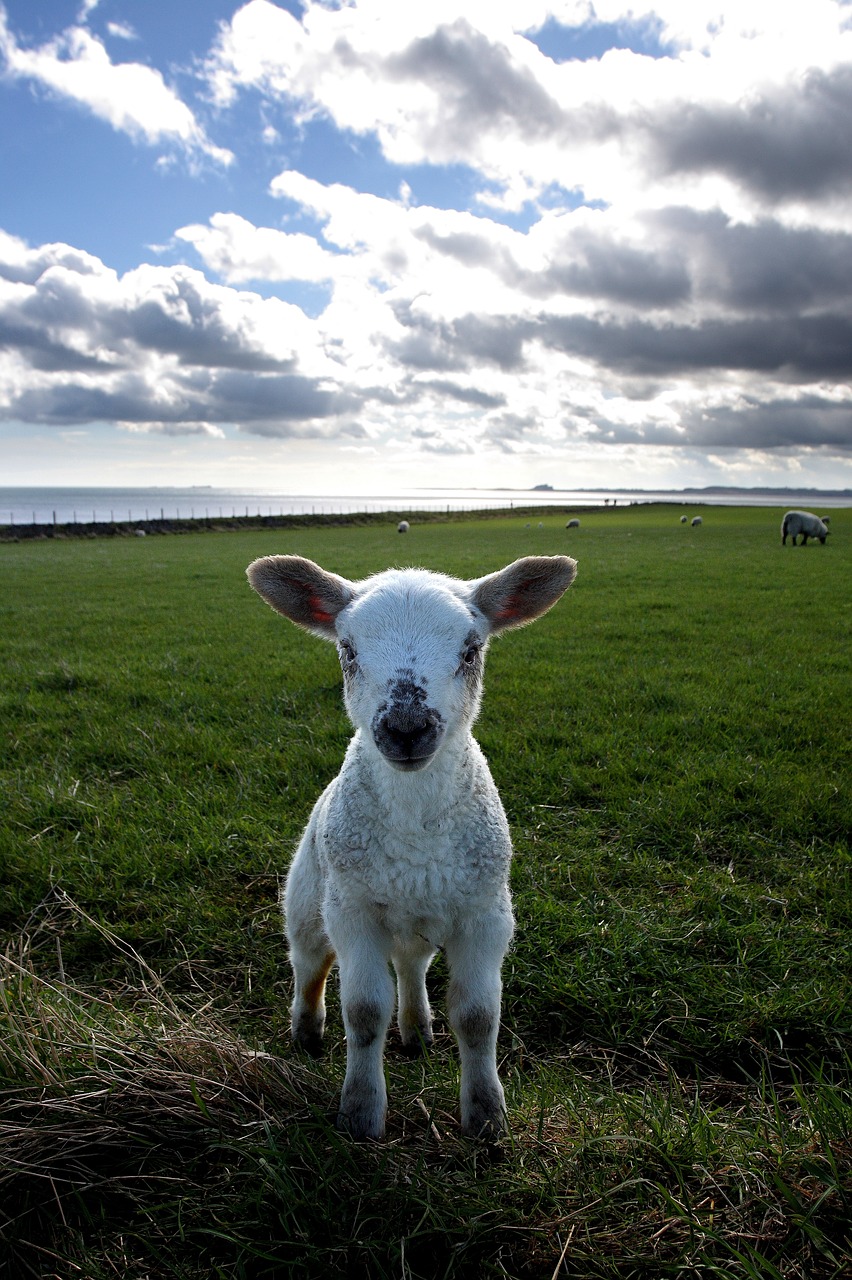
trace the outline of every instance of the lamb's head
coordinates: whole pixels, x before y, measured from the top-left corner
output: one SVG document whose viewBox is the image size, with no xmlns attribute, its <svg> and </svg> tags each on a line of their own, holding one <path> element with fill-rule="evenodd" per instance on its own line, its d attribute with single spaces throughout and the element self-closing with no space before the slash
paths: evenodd
<svg viewBox="0 0 852 1280">
<path fill-rule="evenodd" d="M 395 769 L 411 772 L 427 767 L 448 741 L 469 730 L 480 704 L 485 649 L 492 634 L 533 620 L 552 606 L 570 584 L 576 573 L 575 561 L 567 557 L 526 557 L 491 575 L 468 582 L 420 569 L 389 570 L 359 582 L 348 581 L 296 556 L 268 556 L 255 561 L 247 570 L 250 584 L 275 610 L 312 632 L 336 643 L 343 671 L 345 704 L 354 726 L 363 732 L 365 742 Z"/>
</svg>

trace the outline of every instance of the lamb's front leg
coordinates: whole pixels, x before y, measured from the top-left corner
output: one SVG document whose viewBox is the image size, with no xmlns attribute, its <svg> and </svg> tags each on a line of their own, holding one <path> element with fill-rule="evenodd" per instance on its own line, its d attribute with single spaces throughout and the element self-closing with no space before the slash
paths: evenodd
<svg viewBox="0 0 852 1280">
<path fill-rule="evenodd" d="M 506 1129 L 504 1093 L 497 1074 L 496 1049 L 501 1007 L 501 965 L 514 929 L 508 897 L 498 909 L 467 924 L 447 944 L 446 951 L 451 977 L 448 995 L 448 1016 L 458 1041 L 461 1061 L 461 1119 L 464 1135 L 494 1140 Z"/>
<path fill-rule="evenodd" d="M 356 1139 L 381 1138 L 384 1134 L 387 1105 L 387 1096 L 383 1065 L 385 1040 L 394 1005 L 394 987 L 389 968 L 389 944 L 362 925 L 360 929 L 350 920 L 345 943 L 335 940 L 340 974 L 341 1005 L 347 1040 L 347 1065 L 337 1121 L 338 1128 L 350 1132 Z"/>
</svg>

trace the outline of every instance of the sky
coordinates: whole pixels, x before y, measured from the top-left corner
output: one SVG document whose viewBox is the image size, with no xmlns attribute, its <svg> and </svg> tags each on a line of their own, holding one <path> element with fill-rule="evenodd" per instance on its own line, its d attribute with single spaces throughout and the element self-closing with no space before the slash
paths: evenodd
<svg viewBox="0 0 852 1280">
<path fill-rule="evenodd" d="M 0 3 L 0 485 L 204 485 L 293 492 L 381 493 L 412 486 L 677 488 L 698 485 L 852 488 L 852 1 L 815 0 L 430 0 L 428 6 L 380 0 L 6 0 Z"/>
</svg>

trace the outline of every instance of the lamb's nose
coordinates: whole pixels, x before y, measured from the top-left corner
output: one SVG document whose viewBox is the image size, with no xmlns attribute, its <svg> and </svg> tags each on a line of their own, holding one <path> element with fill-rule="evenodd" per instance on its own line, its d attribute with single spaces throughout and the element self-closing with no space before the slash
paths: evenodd
<svg viewBox="0 0 852 1280">
<path fill-rule="evenodd" d="M 380 751 L 392 762 L 408 762 L 427 758 L 433 754 L 436 748 L 440 731 L 441 717 L 437 712 L 422 706 L 413 707 L 398 705 L 389 708 L 374 724 L 374 739 Z"/>
</svg>

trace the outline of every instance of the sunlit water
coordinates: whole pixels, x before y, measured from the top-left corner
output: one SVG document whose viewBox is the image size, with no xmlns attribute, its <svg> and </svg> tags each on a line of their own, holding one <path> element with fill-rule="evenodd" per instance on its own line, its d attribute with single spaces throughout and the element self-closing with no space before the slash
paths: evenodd
<svg viewBox="0 0 852 1280">
<path fill-rule="evenodd" d="M 831 508 L 852 506 L 852 490 L 823 493 L 815 491 L 701 490 L 666 491 L 604 490 L 412 489 L 356 496 L 335 494 L 295 495 L 253 490 L 231 490 L 201 487 L 179 488 L 50 488 L 0 487 L 0 524 L 95 522 L 219 518 L 297 514 L 336 514 L 388 512 L 406 514 L 417 511 L 451 511 L 538 506 L 579 507 L 646 502 L 668 502 L 683 505 L 749 505 L 778 507 Z"/>
</svg>

